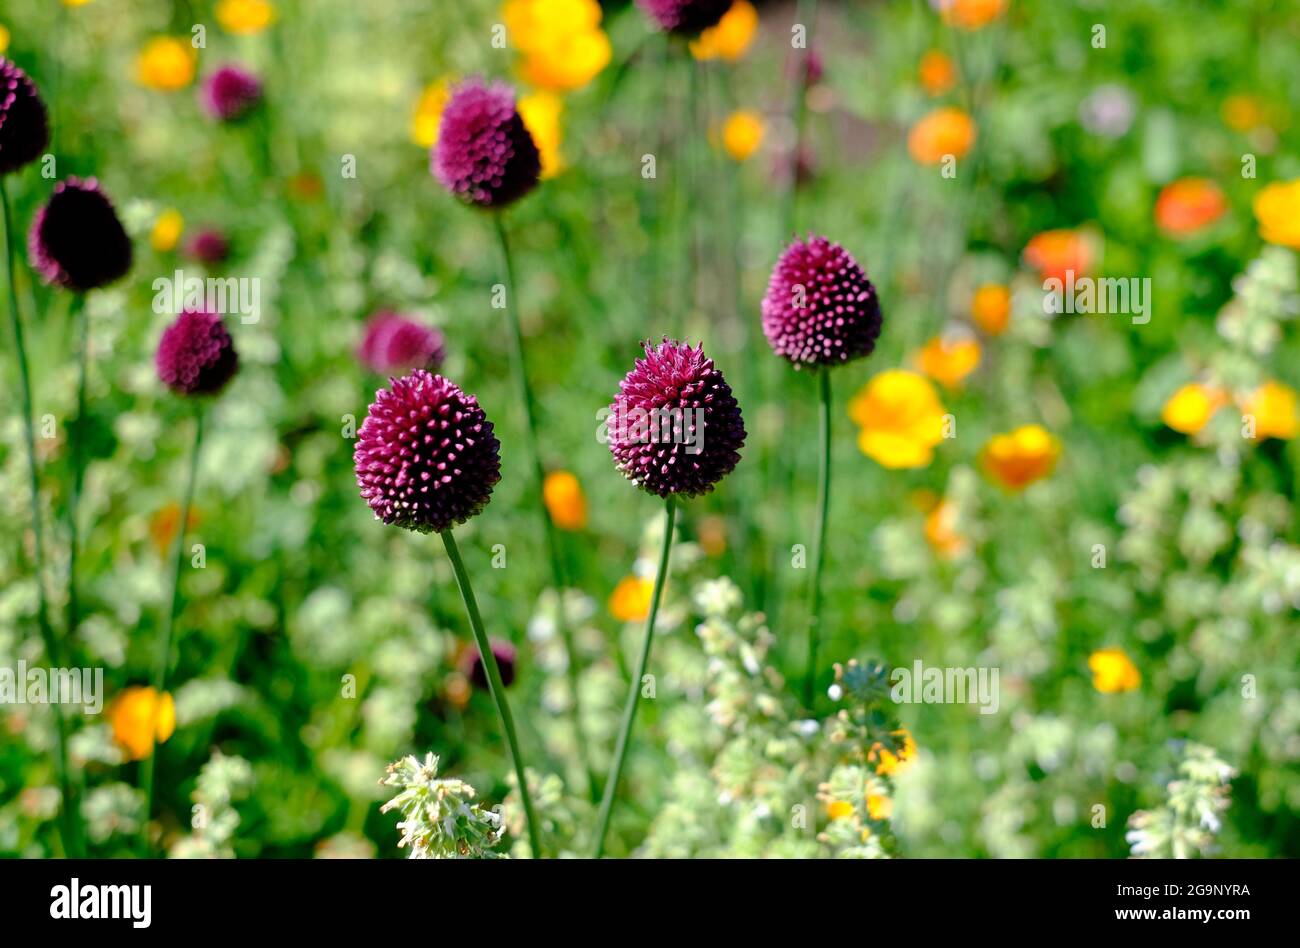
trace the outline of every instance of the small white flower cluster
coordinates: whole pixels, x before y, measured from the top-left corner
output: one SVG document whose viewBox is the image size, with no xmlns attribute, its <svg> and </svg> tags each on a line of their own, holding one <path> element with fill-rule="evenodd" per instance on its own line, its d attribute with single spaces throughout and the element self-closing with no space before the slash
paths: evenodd
<svg viewBox="0 0 1300 948">
<path fill-rule="evenodd" d="M 477 793 L 472 786 L 456 778 L 438 778 L 439 757 L 429 752 L 423 761 L 410 754 L 389 766 L 382 784 L 401 788 L 399 793 L 380 807 L 383 813 L 397 808 L 404 818 L 397 824 L 401 834 L 398 848 L 410 845 L 409 858 L 504 858 L 503 854 L 492 851 L 505 832 L 500 813 L 474 802 Z"/>
<path fill-rule="evenodd" d="M 1214 749 L 1190 742 L 1185 745 L 1178 769 L 1182 777 L 1168 783 L 1168 798 L 1164 805 L 1151 811 L 1137 811 L 1129 819 L 1126 837 L 1135 858 L 1188 858 L 1210 854 L 1221 825 L 1221 815 L 1230 805 L 1230 782 L 1237 772 L 1220 759 Z"/>
</svg>

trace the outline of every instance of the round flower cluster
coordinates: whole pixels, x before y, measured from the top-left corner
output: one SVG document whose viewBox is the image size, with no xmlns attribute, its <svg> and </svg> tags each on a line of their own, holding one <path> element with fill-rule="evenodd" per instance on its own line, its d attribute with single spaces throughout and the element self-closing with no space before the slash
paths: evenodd
<svg viewBox="0 0 1300 948">
<path fill-rule="evenodd" d="M 638 6 L 657 23 L 664 31 L 693 36 L 710 27 L 717 25 L 732 5 L 732 0 L 637 0 Z"/>
<path fill-rule="evenodd" d="M 231 337 L 220 316 L 202 311 L 186 310 L 163 333 L 156 354 L 155 362 L 159 377 L 169 388 L 183 395 L 215 394 L 227 384 L 237 369 L 238 361 Z"/>
<path fill-rule="evenodd" d="M 110 201 L 93 178 L 82 180 L 70 177 L 58 185 L 49 201 L 34 218 L 29 237 L 29 249 L 32 265 L 47 282 L 78 292 L 85 292 L 111 283 L 128 272 L 132 261 L 131 243 Z"/>
<path fill-rule="evenodd" d="M 467 80 L 454 90 L 443 112 L 436 146 L 431 159 L 432 171 L 446 189 L 466 202 L 485 207 L 504 207 L 526 194 L 538 183 L 541 167 L 539 151 L 516 107 L 514 96 L 509 87 L 501 83 L 488 85 L 478 80 Z"/>
<path fill-rule="evenodd" d="M 10 173 L 33 161 L 42 153 L 49 141 L 49 133 L 46 109 L 29 77 L 9 60 L 0 57 L 0 174 Z"/>
</svg>

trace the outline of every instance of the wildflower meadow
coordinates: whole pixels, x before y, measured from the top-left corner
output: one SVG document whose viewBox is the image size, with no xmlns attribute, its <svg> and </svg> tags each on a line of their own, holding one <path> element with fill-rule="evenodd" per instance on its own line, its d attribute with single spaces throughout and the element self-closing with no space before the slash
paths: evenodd
<svg viewBox="0 0 1300 948">
<path fill-rule="evenodd" d="M 5 238 L 0 373 L 0 856 L 30 858 L 1250 858 L 1300 857 L 1300 7 L 1296 0 L 367 0 L 5 0 L 0 9 L 0 182 Z"/>
</svg>

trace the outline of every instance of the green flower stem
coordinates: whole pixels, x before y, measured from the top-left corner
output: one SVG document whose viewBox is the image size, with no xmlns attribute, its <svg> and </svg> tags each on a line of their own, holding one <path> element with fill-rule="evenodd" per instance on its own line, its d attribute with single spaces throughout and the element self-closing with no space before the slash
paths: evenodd
<svg viewBox="0 0 1300 948">
<path fill-rule="evenodd" d="M 86 414 L 86 387 L 88 364 L 89 319 L 85 309 L 85 298 L 81 293 L 73 296 L 72 309 L 79 343 L 77 360 L 78 382 L 76 416 L 69 430 L 71 479 L 68 504 L 69 548 L 67 620 L 67 635 L 75 636 L 80 623 L 80 605 L 78 596 L 77 573 L 79 550 L 79 506 L 84 480 L 84 422 Z"/>
<path fill-rule="evenodd" d="M 176 530 L 170 600 L 158 638 L 152 680 L 156 698 L 160 698 L 166 689 L 171 661 L 174 625 L 179 606 L 181 578 L 185 554 L 185 537 L 194 496 L 204 424 L 203 405 L 197 404 L 194 413 L 194 434 L 186 484 Z M 148 854 L 148 824 L 152 812 L 155 760 L 159 748 L 155 744 L 153 751 L 141 764 L 140 779 L 145 798 L 145 806 L 141 829 L 141 849 Z"/>
<path fill-rule="evenodd" d="M 521 799 L 525 813 L 531 851 L 534 858 L 543 857 L 538 835 L 539 825 L 533 807 L 527 782 L 525 763 L 519 748 L 513 719 L 496 659 L 485 631 L 469 578 L 451 529 L 439 532 L 451 563 L 488 681 L 490 693 L 496 705 L 511 754 Z"/>
<path fill-rule="evenodd" d="M 4 176 L 0 174 L 0 203 L 3 207 L 4 236 L 10 322 L 19 371 L 22 409 L 28 461 L 28 474 L 33 536 L 33 567 L 37 589 L 37 619 L 45 653 L 52 666 L 63 667 L 61 651 L 51 624 L 44 582 L 45 558 L 36 456 L 32 393 L 28 358 L 18 306 L 15 279 L 13 235 L 10 206 Z M 62 704 L 55 704 L 53 708 L 57 734 L 56 767 L 61 796 L 60 834 L 65 854 L 75 857 L 83 854 L 78 806 L 71 789 L 67 749 L 68 733 Z"/>
<path fill-rule="evenodd" d="M 813 25 L 817 17 L 818 0 L 798 0 L 796 11 L 796 22 L 805 26 L 805 47 L 800 51 L 793 78 L 793 98 L 791 104 L 791 112 L 795 133 L 792 152 L 790 157 L 789 182 L 781 217 L 782 230 L 778 237 L 782 245 L 791 238 L 797 225 L 798 179 L 798 164 L 803 144 L 807 113 L 807 65 L 812 46 Z"/>
<path fill-rule="evenodd" d="M 564 591 L 566 587 L 558 532 L 544 501 L 544 472 L 536 430 L 536 406 L 527 374 L 523 339 L 516 302 L 516 284 L 511 253 L 502 213 L 496 212 L 492 215 L 506 273 L 506 310 L 512 345 L 512 369 L 525 413 L 526 433 L 537 499 L 540 507 L 551 570 L 552 584 L 557 594 L 556 625 L 566 652 L 566 670 L 571 698 L 570 713 L 579 762 L 587 780 L 590 797 L 594 800 L 598 790 L 595 776 L 590 764 L 582 726 L 579 659 L 573 635 L 565 615 Z"/>
<path fill-rule="evenodd" d="M 627 752 L 639 702 L 643 679 L 646 675 L 653 641 L 655 624 L 668 572 L 668 564 L 675 522 L 676 498 L 671 494 L 666 501 L 663 540 L 649 612 L 647 617 L 643 643 L 635 675 L 632 677 L 615 750 L 613 764 L 606 782 L 599 812 L 593 852 L 593 857 L 598 859 L 602 856 L 614 800 Z"/>
<path fill-rule="evenodd" d="M 812 709 L 815 692 L 822 603 L 821 577 L 825 553 L 825 543 L 828 521 L 830 487 L 831 443 L 830 439 L 832 400 L 829 366 L 818 370 L 820 392 L 819 415 L 819 456 L 818 511 L 810 586 L 810 605 L 808 629 L 808 661 L 805 680 L 804 699 L 805 707 Z"/>
</svg>

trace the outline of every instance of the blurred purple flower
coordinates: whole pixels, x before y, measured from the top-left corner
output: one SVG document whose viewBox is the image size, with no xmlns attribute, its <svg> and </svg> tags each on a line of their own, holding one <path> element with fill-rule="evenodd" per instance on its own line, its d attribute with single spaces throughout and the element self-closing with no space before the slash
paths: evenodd
<svg viewBox="0 0 1300 948">
<path fill-rule="evenodd" d="M 209 266 L 214 266 L 223 263 L 229 258 L 231 247 L 228 239 L 221 231 L 211 228 L 207 228 L 198 232 L 188 243 L 186 249 L 187 254 L 191 259 Z"/>
<path fill-rule="evenodd" d="M 227 65 L 219 68 L 204 81 L 200 90 L 200 102 L 210 116 L 220 121 L 233 121 L 247 114 L 261 101 L 262 85 L 254 75 L 238 67 Z"/>
<path fill-rule="evenodd" d="M 441 332 L 395 312 L 381 311 L 370 317 L 366 324 L 363 338 L 358 350 L 358 359 L 371 370 L 384 375 L 403 374 L 418 367 L 435 373 L 445 359 L 445 338 Z"/>
<path fill-rule="evenodd" d="M 442 114 L 438 140 L 431 158 L 431 170 L 445 188 L 462 200 L 483 207 L 503 207 L 530 192 L 538 182 L 541 168 L 539 152 L 516 107 L 513 91 L 503 83 L 486 84 L 477 79 L 469 79 L 455 88 Z"/>
<path fill-rule="evenodd" d="M 49 133 L 46 109 L 33 83 L 23 70 L 7 59 L 0 57 L 0 175 L 13 172 L 39 157 L 49 142 Z"/>
<path fill-rule="evenodd" d="M 174 391 L 184 395 L 215 394 L 225 386 L 236 372 L 238 361 L 231 337 L 220 316 L 202 311 L 186 310 L 162 334 L 156 354 L 155 363 L 160 380 Z"/>
<path fill-rule="evenodd" d="M 47 282 L 78 292 L 85 292 L 111 283 L 126 274 L 132 263 L 131 243 L 109 199 L 93 177 L 85 180 L 69 177 L 58 185 L 47 204 L 36 213 L 29 235 L 29 252 L 32 265 Z"/>
</svg>

